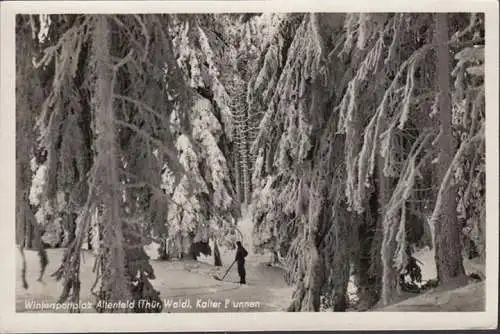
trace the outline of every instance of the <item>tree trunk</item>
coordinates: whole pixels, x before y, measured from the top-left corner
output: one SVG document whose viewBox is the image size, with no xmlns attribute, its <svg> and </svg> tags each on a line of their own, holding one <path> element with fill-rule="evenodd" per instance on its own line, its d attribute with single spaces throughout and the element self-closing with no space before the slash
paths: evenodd
<svg viewBox="0 0 500 334">
<path fill-rule="evenodd" d="M 123 228 L 121 213 L 121 196 L 119 188 L 120 182 L 118 175 L 118 155 L 114 112 L 113 107 L 113 95 L 115 76 L 113 71 L 110 52 L 111 44 L 111 34 L 107 17 L 100 15 L 95 16 L 96 22 L 94 44 L 94 50 L 96 61 L 96 71 L 97 75 L 95 97 L 96 104 L 95 109 L 96 128 L 97 134 L 96 145 L 97 157 L 96 161 L 101 162 L 97 172 L 99 184 L 102 190 L 103 208 L 102 220 L 104 229 L 103 234 L 103 245 L 105 249 L 103 261 L 103 270 L 100 299 L 111 302 L 117 302 L 131 299 L 131 293 L 125 266 L 125 258 Z M 127 308 L 113 309 L 105 308 L 104 312 L 124 312 L 131 311 Z"/>
<path fill-rule="evenodd" d="M 287 310 L 289 312 L 316 312 L 320 311 L 321 301 L 321 290 L 324 282 L 325 270 L 324 262 L 315 243 L 316 243 L 315 236 L 311 236 L 307 247 L 304 251 L 310 255 L 310 263 L 308 263 L 308 267 L 299 281 L 292 296 L 292 301 Z"/>
<path fill-rule="evenodd" d="M 349 230 L 353 226 L 353 222 L 351 220 L 351 213 L 346 210 L 346 205 L 341 201 L 337 206 L 336 211 L 340 212 L 335 220 L 335 239 L 334 262 L 334 289 L 333 310 L 336 312 L 345 312 L 348 306 L 348 299 L 347 290 L 350 277 L 350 247 L 344 243 L 346 241 L 351 240 Z"/>
<path fill-rule="evenodd" d="M 324 276 L 324 267 L 323 262 L 320 256 L 319 251 L 315 245 L 311 245 L 311 250 L 310 251 L 311 257 L 311 261 L 310 266 L 305 278 L 305 291 L 304 298 L 302 301 L 300 311 L 311 312 L 319 312 L 321 304 L 321 289 L 323 284 Z"/>
<path fill-rule="evenodd" d="M 236 196 L 239 203 L 243 203 L 244 202 L 243 198 L 243 194 L 241 185 L 240 164 L 238 145 L 234 145 L 233 152 L 230 154 L 233 156 L 234 162 L 234 166 L 235 186 Z"/>
<path fill-rule="evenodd" d="M 280 263 L 278 251 L 274 250 L 272 250 L 270 263 L 268 264 L 271 266 L 278 266 Z"/>
<path fill-rule="evenodd" d="M 182 235 L 181 242 L 181 258 L 186 260 L 189 259 L 196 259 L 197 258 L 193 258 L 193 255 L 191 251 L 191 247 L 194 242 L 194 237 L 191 233 L 187 233 L 187 234 Z"/>
<path fill-rule="evenodd" d="M 163 237 L 160 237 L 160 244 L 158 250 L 159 258 L 157 259 L 164 261 L 168 260 L 169 258 L 167 247 L 168 247 L 167 242 L 167 238 Z"/>
<path fill-rule="evenodd" d="M 238 197 L 242 204 L 248 204 L 251 196 L 251 181 L 250 154 L 249 150 L 250 146 L 249 140 L 250 134 L 248 115 L 246 101 L 246 83 L 240 78 L 238 78 L 232 93 L 233 97 L 233 101 L 235 129 L 235 135 L 234 133 L 236 152 L 237 152 L 236 159 L 237 185 Z"/>
<path fill-rule="evenodd" d="M 389 200 L 389 195 L 391 192 L 390 186 L 391 187 L 389 178 L 384 175 L 383 168 L 383 158 L 377 153 L 377 165 L 376 167 L 378 175 L 379 214 L 378 218 L 383 231 L 381 250 L 382 270 L 382 284 L 381 297 L 382 305 L 387 305 L 393 302 L 399 294 L 399 282 L 397 273 L 393 265 L 394 256 L 397 248 L 397 243 L 395 238 L 396 234 L 395 229 L 396 222 L 392 221 L 394 218 L 389 221 L 384 222 L 384 218 L 386 212 L 385 208 Z"/>
<path fill-rule="evenodd" d="M 33 131 L 35 123 L 34 119 L 37 113 L 35 109 L 39 107 L 41 100 L 36 99 L 42 94 L 37 94 L 37 89 L 42 89 L 37 70 L 33 70 L 32 61 L 32 57 L 36 56 L 35 44 L 36 42 L 33 38 L 28 16 L 22 15 L 16 16 L 16 39 L 15 43 L 16 51 L 16 104 L 15 125 L 17 134 L 15 138 L 15 149 L 16 169 L 15 173 L 16 199 L 15 205 L 16 217 L 16 242 L 21 247 L 32 248 L 34 239 L 33 227 L 29 217 L 30 203 L 29 196 L 32 180 L 32 172 L 30 166 L 30 160 L 35 139 Z"/>
<path fill-rule="evenodd" d="M 92 240 L 92 236 L 91 229 L 90 227 L 86 233 L 87 235 L 87 249 L 90 250 L 88 251 L 93 250 Z"/>
<path fill-rule="evenodd" d="M 372 195 L 369 201 L 369 205 L 367 210 L 364 214 L 363 223 L 359 226 L 357 238 L 360 246 L 358 252 L 357 258 L 356 277 L 357 287 L 359 302 L 359 310 L 365 310 L 376 304 L 380 297 L 381 289 L 381 277 L 382 275 L 380 249 L 382 244 L 380 220 L 378 219 L 378 204 L 376 190 Z"/>
<path fill-rule="evenodd" d="M 219 267 L 222 266 L 222 262 L 220 253 L 217 241 L 215 239 L 214 241 L 214 265 Z"/>
<path fill-rule="evenodd" d="M 434 15 L 436 20 L 435 33 L 435 41 L 437 44 L 436 59 L 437 76 L 436 80 L 438 93 L 438 101 L 440 129 L 440 133 L 438 141 L 440 159 L 437 173 L 439 182 L 442 182 L 450 166 L 456 151 L 452 130 L 452 106 L 450 94 L 450 62 L 449 49 L 447 45 L 449 38 L 448 15 L 445 13 L 438 13 Z M 452 281 L 465 275 L 462 261 L 460 237 L 461 229 L 457 216 L 457 204 L 456 200 L 457 196 L 457 188 L 452 184 L 449 189 L 442 194 L 442 206 L 439 218 L 435 223 L 435 235 L 436 249 L 435 256 L 438 279 L 441 285 L 446 285 Z"/>
<path fill-rule="evenodd" d="M 26 221 L 25 224 L 24 247 L 27 249 L 33 249 L 34 239 L 34 235 L 33 231 L 34 229 L 33 224 L 32 224 L 28 221 Z M 25 221 L 27 218 L 25 214 L 23 216 Z"/>
<path fill-rule="evenodd" d="M 76 213 L 64 212 L 62 216 L 62 224 L 64 231 L 64 236 L 62 242 L 62 247 L 66 247 L 70 246 L 75 239 L 76 235 L 76 221 L 77 217 Z"/>
</svg>

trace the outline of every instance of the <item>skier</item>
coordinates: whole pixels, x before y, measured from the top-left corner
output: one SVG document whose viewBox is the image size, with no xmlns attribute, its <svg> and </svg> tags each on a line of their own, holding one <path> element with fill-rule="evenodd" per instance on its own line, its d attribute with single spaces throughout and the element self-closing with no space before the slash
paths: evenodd
<svg viewBox="0 0 500 334">
<path fill-rule="evenodd" d="M 245 278 L 246 274 L 245 269 L 244 263 L 245 265 L 245 257 L 249 254 L 246 250 L 242 245 L 240 241 L 236 241 L 237 246 L 237 250 L 236 254 L 235 261 L 237 261 L 238 267 L 238 273 L 240 277 L 240 284 L 246 284 L 246 280 Z"/>
</svg>

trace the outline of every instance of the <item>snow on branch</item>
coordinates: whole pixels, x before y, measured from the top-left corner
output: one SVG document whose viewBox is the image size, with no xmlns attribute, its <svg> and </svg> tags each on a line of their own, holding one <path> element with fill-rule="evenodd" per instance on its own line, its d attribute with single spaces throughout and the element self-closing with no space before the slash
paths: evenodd
<svg viewBox="0 0 500 334">
<path fill-rule="evenodd" d="M 440 217 L 443 205 L 442 198 L 444 193 L 446 193 L 453 181 L 454 173 L 465 153 L 478 143 L 484 141 L 485 135 L 485 127 L 484 122 L 481 127 L 474 136 L 462 142 L 459 147 L 450 165 L 447 169 L 446 173 L 439 187 L 435 206 L 430 220 L 432 224 L 436 224 Z"/>
</svg>

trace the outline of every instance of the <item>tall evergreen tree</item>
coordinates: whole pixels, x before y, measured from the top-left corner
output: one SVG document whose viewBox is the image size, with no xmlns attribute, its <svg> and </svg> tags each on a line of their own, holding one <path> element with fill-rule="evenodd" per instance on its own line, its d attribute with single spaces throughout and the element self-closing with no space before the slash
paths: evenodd
<svg viewBox="0 0 500 334">
<path fill-rule="evenodd" d="M 437 223 L 442 224 L 438 217 L 445 203 L 443 195 L 447 189 L 457 162 L 462 160 L 465 148 L 443 167 L 448 178 L 443 178 L 430 163 L 439 155 L 433 144 L 443 139 L 432 118 L 435 98 L 440 98 L 433 50 L 440 49 L 434 41 L 434 16 L 429 14 L 375 14 L 363 13 L 328 18 L 330 23 L 319 15 L 300 16 L 290 38 L 290 48 L 281 51 L 285 71 L 276 82 L 272 78 L 279 66 L 276 50 L 270 48 L 261 55 L 259 81 L 269 84 L 264 93 L 254 98 L 253 104 L 262 96 L 271 96 L 255 146 L 259 153 L 254 181 L 260 185 L 256 194 L 264 192 L 267 199 L 256 199 L 254 211 L 257 225 L 256 234 L 266 238 L 281 235 L 282 224 L 297 227 L 286 229 L 292 237 L 283 241 L 292 280 L 297 284 L 293 310 L 318 309 L 318 294 L 328 295 L 328 289 L 318 292 L 317 288 L 332 278 L 337 288 L 337 305 L 343 305 L 342 288 L 351 273 L 335 279 L 333 273 L 326 279 L 315 272 L 329 272 L 329 262 L 316 260 L 319 254 L 327 254 L 328 247 L 306 246 L 309 231 L 321 231 L 322 223 L 312 216 L 301 218 L 321 196 L 314 201 L 305 201 L 303 193 L 311 195 L 316 188 L 311 184 L 322 184 L 323 180 L 312 183 L 311 176 L 331 171 L 332 165 L 322 172 L 325 156 L 313 154 L 324 144 L 328 147 L 341 140 L 346 141 L 336 156 L 344 156 L 344 164 L 336 173 L 344 176 L 339 184 L 325 181 L 337 191 L 340 186 L 345 197 L 339 202 L 326 202 L 336 210 L 341 210 L 343 201 L 355 224 L 348 225 L 338 247 L 351 249 L 341 261 L 344 267 L 351 268 L 366 308 L 378 301 L 385 305 L 396 300 L 404 283 L 400 279 L 414 263 L 410 246 L 421 243 L 428 222 L 436 244 L 450 237 L 449 232 L 434 229 Z M 477 19 L 472 25 L 466 26 L 460 13 L 449 17 L 458 23 L 453 35 L 442 38 L 441 45 L 462 45 L 472 41 L 458 40 L 477 28 Z M 460 255 L 459 224 L 444 224 L 454 227 L 455 242 L 444 252 Z M 314 92 L 335 88 L 335 92 L 308 100 L 308 86 Z M 435 261 L 446 261 L 447 255 L 438 250 Z M 456 205 L 449 203 L 451 208 L 447 215 L 456 218 Z M 453 268 L 460 268 L 462 258 L 455 255 Z M 335 112 L 324 115 L 321 102 Z M 275 36 L 286 32 L 286 25 L 280 25 Z M 261 243 L 261 247 L 274 247 L 275 241 Z M 305 115 L 293 121 L 294 110 Z M 324 130 L 342 137 L 322 136 Z M 450 132 L 453 126 L 449 117 L 446 122 Z M 282 22 L 292 22 L 293 15 L 289 15 Z M 310 152 L 305 160 L 298 152 Z M 432 187 L 432 179 L 437 180 L 440 187 Z M 462 143 L 468 148 L 473 143 L 467 140 Z M 305 232 L 300 232 L 303 226 L 312 226 Z M 327 72 L 329 80 L 319 80 Z M 300 261 L 301 256 L 310 256 L 309 260 Z M 448 107 L 449 116 L 457 109 Z M 481 140 L 480 131 L 473 141 Z M 265 209 L 269 203 L 273 203 L 273 209 Z M 335 221 L 335 215 L 324 221 Z M 371 258 L 369 264 L 360 258 Z M 340 233 L 342 225 L 334 225 Z M 296 203 L 295 209 L 287 203 Z M 323 125 L 317 128 L 316 120 Z M 304 101 L 314 101 L 308 106 Z M 329 116 L 334 130 L 329 126 Z M 334 25 L 340 21 L 340 29 Z M 293 77 L 294 70 L 300 73 Z"/>
<path fill-rule="evenodd" d="M 65 279 L 61 300 L 78 301 L 80 292 L 79 268 L 81 247 L 89 228 L 89 218 L 96 213 L 102 238 L 98 252 L 96 286 L 101 287 L 97 297 L 101 301 L 113 301 L 129 296 L 136 298 L 158 298 L 149 281 L 155 276 L 142 247 L 146 240 L 142 236 L 145 219 L 155 225 L 165 224 L 168 199 L 161 189 L 161 163 L 167 161 L 172 172 L 179 176 L 184 170 L 171 143 L 169 114 L 175 109 L 178 114 L 180 132 L 188 129 L 185 109 L 190 108 L 190 102 L 174 57 L 168 32 L 168 17 L 149 15 L 53 15 L 50 22 L 62 22 L 66 24 L 48 26 L 57 30 L 56 38 L 49 40 L 42 57 L 37 62 L 38 66 L 55 66 L 51 87 L 47 92 L 38 124 L 42 138 L 42 144 L 47 150 L 47 178 L 44 199 L 57 202 L 57 192 L 65 189 L 66 181 L 77 173 L 77 184 L 88 190 L 75 197 L 87 199 L 79 210 L 75 238 L 67 248 L 63 263 L 55 274 L 58 279 Z M 77 118 L 85 116 L 84 104 L 91 106 L 90 144 L 94 157 L 89 161 L 81 123 Z M 169 70 L 168 76 L 162 75 L 166 66 Z"/>
<path fill-rule="evenodd" d="M 450 90 L 450 53 L 447 44 L 449 37 L 448 14 L 444 13 L 435 14 L 435 30 L 437 81 L 437 92 L 436 103 L 438 108 L 440 128 L 437 144 L 439 149 L 438 181 L 443 182 L 455 154 L 455 145 L 452 133 L 452 104 Z M 454 278 L 463 277 L 465 273 L 462 262 L 462 257 L 460 245 L 460 237 L 461 229 L 457 217 L 457 191 L 455 186 L 451 186 L 444 192 L 440 190 L 435 211 L 440 209 L 439 216 L 434 216 L 435 222 L 436 246 L 436 262 L 439 281 L 443 284 L 448 284 Z"/>
<path fill-rule="evenodd" d="M 42 231 L 36 220 L 30 204 L 30 190 L 33 177 L 30 162 L 32 156 L 35 151 L 35 134 L 34 127 L 39 110 L 37 108 L 43 99 L 42 85 L 39 71 L 32 67 L 31 59 L 38 54 L 36 36 L 32 30 L 36 23 L 35 18 L 28 16 L 16 16 L 16 23 L 16 135 L 16 234 L 16 243 L 20 249 L 23 261 L 22 278 L 24 288 L 28 288 L 26 277 L 26 263 L 24 253 L 25 248 L 38 250 L 41 268 L 39 280 L 41 280 L 48 262 L 47 256 L 41 241 Z"/>
</svg>

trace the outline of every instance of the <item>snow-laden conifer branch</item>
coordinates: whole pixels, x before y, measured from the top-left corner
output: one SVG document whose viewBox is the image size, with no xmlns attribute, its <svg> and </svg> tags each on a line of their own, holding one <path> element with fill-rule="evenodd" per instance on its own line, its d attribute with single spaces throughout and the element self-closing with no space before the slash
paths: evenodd
<svg viewBox="0 0 500 334">
<path fill-rule="evenodd" d="M 364 199 L 366 194 L 365 190 L 368 179 L 372 174 L 374 169 L 377 150 L 385 149 L 378 144 L 383 132 L 387 131 L 386 124 L 392 119 L 400 118 L 402 122 L 407 117 L 404 113 L 409 111 L 410 98 L 405 95 L 412 93 L 412 85 L 411 81 L 413 76 L 414 70 L 413 65 L 423 57 L 426 53 L 432 49 L 432 44 L 427 44 L 420 48 L 402 63 L 394 78 L 385 92 L 375 114 L 372 117 L 365 129 L 363 144 L 359 153 L 358 164 L 357 193 L 347 195 L 358 202 L 352 202 L 358 210 L 363 210 L 361 203 Z M 399 84 L 399 80 L 402 76 L 404 72 L 409 70 L 408 81 L 406 92 L 403 96 L 406 105 L 406 109 L 402 109 L 392 114 L 388 114 L 389 110 L 388 108 L 394 97 L 394 93 Z"/>
<path fill-rule="evenodd" d="M 453 181 L 453 174 L 464 155 L 470 149 L 479 142 L 483 141 L 485 135 L 484 131 L 485 127 L 484 122 L 481 127 L 474 136 L 462 142 L 459 147 L 450 165 L 447 169 L 446 173 L 439 187 L 435 206 L 430 220 L 434 224 L 438 221 L 441 214 L 441 209 L 443 205 L 442 199 L 443 193 L 449 190 L 449 188 Z"/>
</svg>

